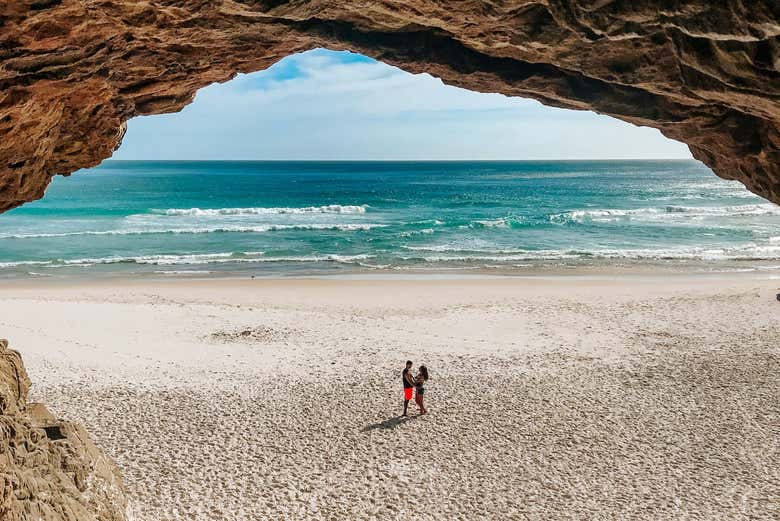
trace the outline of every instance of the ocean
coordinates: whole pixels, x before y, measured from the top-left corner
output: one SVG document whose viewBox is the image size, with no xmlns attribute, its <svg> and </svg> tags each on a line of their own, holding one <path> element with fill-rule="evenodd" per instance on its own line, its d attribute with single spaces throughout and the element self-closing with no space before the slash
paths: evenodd
<svg viewBox="0 0 780 521">
<path fill-rule="evenodd" d="M 780 270 L 780 208 L 748 192 L 740 183 L 722 180 L 696 161 L 361 162 L 152 161 L 107 161 L 99 167 L 55 178 L 43 199 L 0 215 L 0 277 L 149 276 L 158 277 L 249 276 L 265 277 L 408 273 L 484 273 L 501 275 L 580 272 L 594 268 L 665 269 L 705 272 Z"/>
</svg>

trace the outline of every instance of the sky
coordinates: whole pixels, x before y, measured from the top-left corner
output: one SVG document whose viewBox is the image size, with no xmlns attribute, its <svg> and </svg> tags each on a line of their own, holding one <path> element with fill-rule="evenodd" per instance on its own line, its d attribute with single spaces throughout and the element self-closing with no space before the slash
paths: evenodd
<svg viewBox="0 0 780 521">
<path fill-rule="evenodd" d="M 633 159 L 691 158 L 687 145 L 665 138 L 657 130 L 633 125 L 587 111 L 574 111 L 546 107 L 534 100 L 479 93 L 449 86 L 427 74 L 414 75 L 358 54 L 320 49 L 289 56 L 264 71 L 239 76 L 227 83 L 208 86 L 198 92 L 194 102 L 178 113 L 134 118 L 130 122 L 122 145 L 113 159 L 270 160 L 390 160 Z"/>
</svg>

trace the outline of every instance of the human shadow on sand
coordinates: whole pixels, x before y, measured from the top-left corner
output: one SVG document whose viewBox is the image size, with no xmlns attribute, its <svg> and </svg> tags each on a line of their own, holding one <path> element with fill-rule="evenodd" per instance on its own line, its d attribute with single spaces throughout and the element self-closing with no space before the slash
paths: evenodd
<svg viewBox="0 0 780 521">
<path fill-rule="evenodd" d="M 379 429 L 385 430 L 393 429 L 406 422 L 412 419 L 412 417 L 396 416 L 378 423 L 372 424 L 365 427 L 362 432 L 366 432 Z"/>
</svg>

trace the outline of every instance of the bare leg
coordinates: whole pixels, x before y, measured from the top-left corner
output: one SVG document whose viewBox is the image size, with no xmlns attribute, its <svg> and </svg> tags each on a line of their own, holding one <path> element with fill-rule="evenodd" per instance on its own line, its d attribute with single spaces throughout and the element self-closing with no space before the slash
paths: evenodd
<svg viewBox="0 0 780 521">
<path fill-rule="evenodd" d="M 409 400 L 404 400 L 403 416 L 407 416 L 407 412 L 408 408 Z"/>
</svg>

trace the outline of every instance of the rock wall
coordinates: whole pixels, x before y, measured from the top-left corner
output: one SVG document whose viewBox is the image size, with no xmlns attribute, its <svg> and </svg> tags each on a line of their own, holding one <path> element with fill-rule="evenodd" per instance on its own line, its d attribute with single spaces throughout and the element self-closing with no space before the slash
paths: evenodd
<svg viewBox="0 0 780 521">
<path fill-rule="evenodd" d="M 591 110 L 661 130 L 666 136 L 688 143 L 693 154 L 722 177 L 741 180 L 752 192 L 780 203 L 780 3 L 775 0 L 513 0 L 362 0 L 354 3 L 337 0 L 16 0 L 0 3 L 0 212 L 41 197 L 52 176 L 96 165 L 121 143 L 126 121 L 133 116 L 177 111 L 191 101 L 198 87 L 230 79 L 235 73 L 262 70 L 287 55 L 316 47 L 353 50 L 413 72 L 429 72 L 449 83 L 473 90 L 528 97 L 559 107 Z"/>
<path fill-rule="evenodd" d="M 18 352 L 8 349 L 8 341 L 0 339 L 0 521 L 125 521 L 127 502 L 119 473 L 113 462 L 96 447 L 81 426 L 55 419 L 41 404 L 28 404 L 27 398 L 30 382 Z"/>
</svg>

